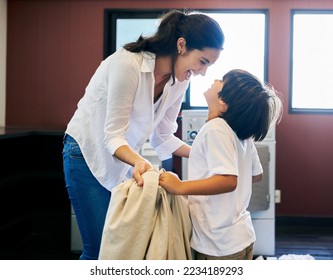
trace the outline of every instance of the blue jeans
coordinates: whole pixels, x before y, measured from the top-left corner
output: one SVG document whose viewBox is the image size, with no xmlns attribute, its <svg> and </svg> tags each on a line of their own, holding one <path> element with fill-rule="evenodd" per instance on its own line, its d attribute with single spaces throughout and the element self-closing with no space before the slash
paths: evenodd
<svg viewBox="0 0 333 280">
<path fill-rule="evenodd" d="M 81 260 L 96 260 L 98 257 L 103 229 L 106 215 L 111 195 L 111 193 L 98 182 L 89 169 L 77 143 L 71 136 L 65 135 L 64 139 L 63 156 L 64 173 L 67 191 L 75 213 L 83 244 Z"/>
</svg>

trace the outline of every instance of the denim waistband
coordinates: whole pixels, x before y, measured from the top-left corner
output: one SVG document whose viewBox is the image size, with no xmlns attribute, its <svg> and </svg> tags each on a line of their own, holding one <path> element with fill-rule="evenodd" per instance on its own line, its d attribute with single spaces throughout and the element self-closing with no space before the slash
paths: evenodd
<svg viewBox="0 0 333 280">
<path fill-rule="evenodd" d="M 66 141 L 76 142 L 76 141 L 73 137 L 66 133 L 65 134 L 63 140 L 64 141 L 65 141 L 68 140 Z"/>
</svg>

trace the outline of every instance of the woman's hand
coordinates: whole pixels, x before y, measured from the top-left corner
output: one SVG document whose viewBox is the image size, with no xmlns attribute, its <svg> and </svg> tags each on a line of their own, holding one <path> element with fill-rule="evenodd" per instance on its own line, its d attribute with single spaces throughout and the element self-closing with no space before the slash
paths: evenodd
<svg viewBox="0 0 333 280">
<path fill-rule="evenodd" d="M 139 186 L 143 186 L 144 182 L 143 181 L 142 174 L 152 167 L 151 163 L 142 157 L 136 152 L 128 145 L 123 145 L 118 148 L 115 152 L 115 156 L 120 160 L 132 166 L 133 166 L 133 177 Z"/>
<path fill-rule="evenodd" d="M 177 174 L 170 172 L 164 172 L 160 174 L 159 181 L 159 185 L 163 187 L 168 192 L 172 194 L 177 194 L 177 191 L 179 191 L 182 182 L 179 178 Z"/>
<path fill-rule="evenodd" d="M 151 163 L 143 159 L 144 160 L 137 161 L 134 166 L 133 171 L 133 177 L 139 186 L 143 186 L 144 182 L 143 181 L 142 174 L 144 173 L 152 167 Z"/>
</svg>

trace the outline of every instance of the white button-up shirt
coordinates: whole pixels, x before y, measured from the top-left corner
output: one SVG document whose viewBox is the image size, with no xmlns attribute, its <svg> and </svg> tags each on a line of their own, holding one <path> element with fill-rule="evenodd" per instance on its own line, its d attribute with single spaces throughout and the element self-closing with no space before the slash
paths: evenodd
<svg viewBox="0 0 333 280">
<path fill-rule="evenodd" d="M 67 126 L 66 133 L 73 137 L 78 143 L 85 159 L 92 173 L 103 186 L 110 190 L 124 180 L 131 177 L 131 166 L 117 159 L 114 155 L 115 151 L 122 145 L 130 145 L 135 151 L 139 150 L 149 137 L 152 146 L 161 160 L 169 159 L 173 153 L 184 143 L 174 135 L 177 129 L 177 120 L 184 94 L 188 86 L 188 81 L 180 82 L 176 80 L 173 86 L 171 78 L 164 87 L 163 93 L 158 103 L 154 104 L 154 77 L 155 55 L 148 52 L 134 53 L 121 49 L 102 61 L 90 81 L 81 100 L 79 101 L 77 109 Z"/>
</svg>

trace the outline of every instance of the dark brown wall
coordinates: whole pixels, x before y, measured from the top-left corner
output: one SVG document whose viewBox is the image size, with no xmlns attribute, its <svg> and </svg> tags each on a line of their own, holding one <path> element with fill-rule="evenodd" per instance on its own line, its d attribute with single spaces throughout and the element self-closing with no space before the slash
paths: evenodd
<svg viewBox="0 0 333 280">
<path fill-rule="evenodd" d="M 285 0 L 193 1 L 83 1 L 77 0 L 67 1 L 43 0 L 27 1 L 9 0 L 8 5 L 7 87 L 6 126 L 59 128 L 64 129 L 74 111 L 88 81 L 103 57 L 103 15 L 105 8 L 202 8 L 254 8 L 269 9 L 269 47 L 268 51 L 269 69 L 269 80 L 284 96 L 285 111 L 283 119 L 277 130 L 277 174 L 276 185 L 282 194 L 282 203 L 277 205 L 277 216 L 314 216 L 333 217 L 333 181 L 332 177 L 333 157 L 333 115 L 320 115 L 288 114 L 289 57 L 290 49 L 290 8 L 300 8 L 333 9 L 333 2 L 328 0 L 289 1 Z"/>
</svg>

